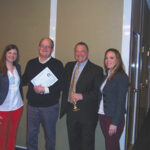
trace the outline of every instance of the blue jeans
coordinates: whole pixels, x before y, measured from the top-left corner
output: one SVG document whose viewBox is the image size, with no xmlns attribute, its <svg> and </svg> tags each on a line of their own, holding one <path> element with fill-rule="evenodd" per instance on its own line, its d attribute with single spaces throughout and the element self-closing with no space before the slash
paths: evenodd
<svg viewBox="0 0 150 150">
<path fill-rule="evenodd" d="M 30 150 L 38 150 L 38 136 L 40 128 L 40 122 L 43 125 L 45 134 L 46 143 L 45 148 L 46 146 L 46 150 L 55 150 L 56 138 L 56 123 L 58 119 L 59 111 L 59 104 L 54 105 L 49 107 L 33 107 L 29 105 L 28 106 L 28 123 L 27 140 L 27 149 Z"/>
</svg>

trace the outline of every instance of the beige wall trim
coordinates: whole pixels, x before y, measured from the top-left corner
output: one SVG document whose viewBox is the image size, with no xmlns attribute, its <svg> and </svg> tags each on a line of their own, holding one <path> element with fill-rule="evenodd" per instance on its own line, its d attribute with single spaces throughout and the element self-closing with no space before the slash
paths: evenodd
<svg viewBox="0 0 150 150">
<path fill-rule="evenodd" d="M 123 61 L 127 75 L 129 72 L 129 58 L 130 54 L 129 56 L 130 50 L 130 34 L 131 18 L 131 11 L 132 1 L 130 0 L 124 0 L 123 16 L 123 20 L 122 35 L 122 48 L 121 53 Z M 121 150 L 125 150 L 125 138 L 126 132 L 125 134 L 126 130 L 126 123 L 124 129 L 124 131 L 123 132 L 120 140 Z M 125 115 L 125 119 L 128 119 L 126 118 L 127 116 Z M 126 102 L 126 106 L 127 108 L 127 104 Z"/>
<path fill-rule="evenodd" d="M 16 145 L 16 148 L 19 148 L 21 150 L 26 150 L 28 148 L 26 147 Z"/>
<path fill-rule="evenodd" d="M 56 30 L 57 16 L 57 0 L 50 0 L 50 25 L 49 36 L 52 40 L 53 38 L 54 44 L 54 49 L 52 54 L 53 58 L 55 56 L 55 52 L 56 38 Z"/>
</svg>

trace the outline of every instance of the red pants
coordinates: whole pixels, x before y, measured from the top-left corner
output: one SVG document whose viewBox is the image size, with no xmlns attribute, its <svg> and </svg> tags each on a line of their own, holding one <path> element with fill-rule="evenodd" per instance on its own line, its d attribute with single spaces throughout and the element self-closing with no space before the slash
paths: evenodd
<svg viewBox="0 0 150 150">
<path fill-rule="evenodd" d="M 14 111 L 0 111 L 0 116 L 4 119 L 0 120 L 1 123 L 0 126 L 0 150 L 14 150 L 15 148 L 16 139 L 16 135 L 20 119 L 22 113 L 23 107 L 20 108 Z"/>
<path fill-rule="evenodd" d="M 106 150 L 120 150 L 120 146 L 119 141 L 124 128 L 124 123 L 125 121 L 123 116 L 121 123 L 117 128 L 117 130 L 116 134 L 115 134 L 111 136 L 108 134 L 110 123 L 111 125 L 111 118 L 106 116 L 107 115 L 100 115 L 100 124 L 103 134 L 105 138 L 105 140 Z"/>
</svg>

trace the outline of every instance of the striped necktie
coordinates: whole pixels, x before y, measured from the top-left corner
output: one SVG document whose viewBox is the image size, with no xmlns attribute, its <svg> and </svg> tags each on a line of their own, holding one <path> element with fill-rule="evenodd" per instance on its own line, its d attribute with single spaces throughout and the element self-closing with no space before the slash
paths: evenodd
<svg viewBox="0 0 150 150">
<path fill-rule="evenodd" d="M 80 64 L 79 62 L 76 67 L 73 75 L 72 82 L 70 87 L 69 96 L 70 96 L 74 93 L 76 92 L 76 87 L 77 79 L 79 70 L 79 66 Z"/>
</svg>

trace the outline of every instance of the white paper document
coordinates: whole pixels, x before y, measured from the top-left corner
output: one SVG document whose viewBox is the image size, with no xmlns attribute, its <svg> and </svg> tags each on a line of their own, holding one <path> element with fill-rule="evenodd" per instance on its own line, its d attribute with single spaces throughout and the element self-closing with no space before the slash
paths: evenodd
<svg viewBox="0 0 150 150">
<path fill-rule="evenodd" d="M 53 73 L 47 66 L 46 68 L 42 70 L 39 74 L 34 77 L 31 81 L 34 86 L 36 86 L 40 85 L 44 87 L 49 87 L 55 83 L 55 81 L 56 83 L 58 79 L 57 78 Z"/>
</svg>

